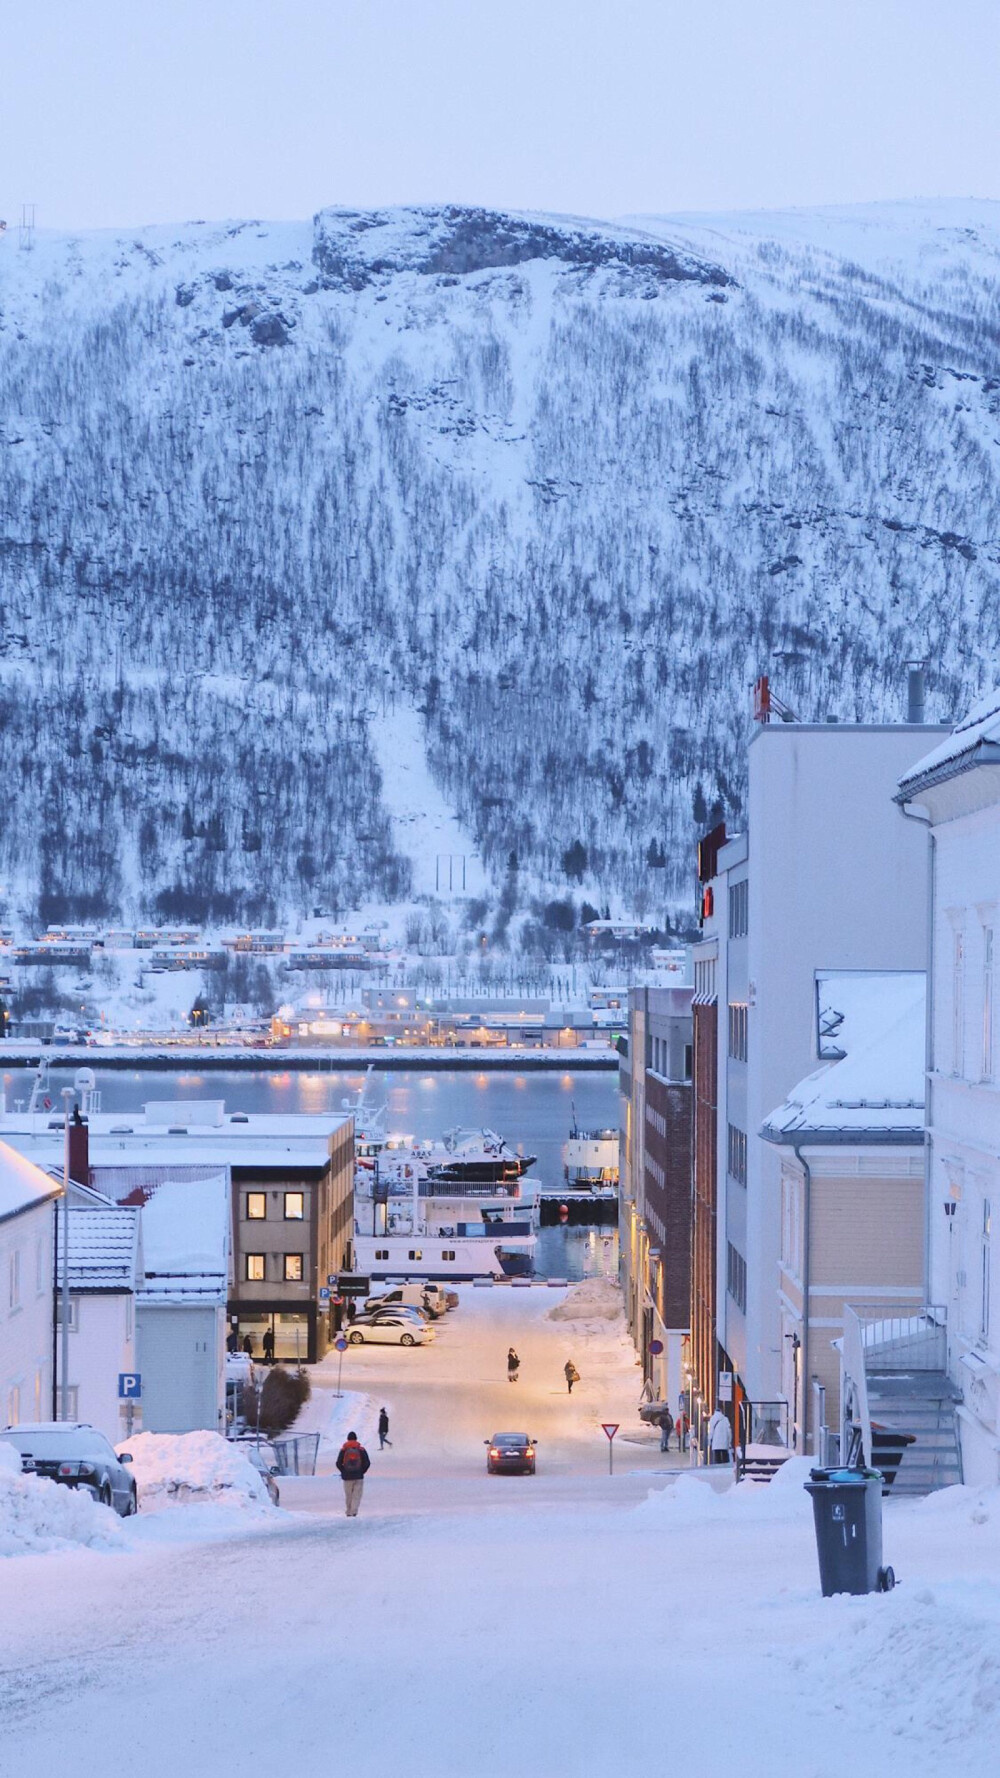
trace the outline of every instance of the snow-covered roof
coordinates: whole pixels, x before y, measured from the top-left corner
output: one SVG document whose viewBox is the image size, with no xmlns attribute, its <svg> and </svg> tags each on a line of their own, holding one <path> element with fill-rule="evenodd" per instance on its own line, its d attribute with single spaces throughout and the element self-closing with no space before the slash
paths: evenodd
<svg viewBox="0 0 1000 1778">
<path fill-rule="evenodd" d="M 129 1290 L 135 1288 L 139 1210 L 135 1208 L 92 1209 L 71 1206 L 69 1237 L 69 1284 L 72 1291 L 98 1291 Z"/>
<path fill-rule="evenodd" d="M 803 1079 L 765 1121 L 761 1133 L 767 1141 L 787 1144 L 803 1140 L 839 1142 L 922 1143 L 924 1127 L 925 1023 L 925 978 L 921 972 L 869 977 L 873 992 L 855 1006 L 852 1024 L 852 1046 L 845 1058 L 827 1064 Z M 880 980 L 884 986 L 881 996 L 874 985 Z"/>
<path fill-rule="evenodd" d="M 979 700 L 952 733 L 919 761 L 899 780 L 901 796 L 904 800 L 911 798 L 917 791 L 983 763 L 1000 764 L 1000 687 Z"/>
<path fill-rule="evenodd" d="M 204 1102 L 158 1101 L 138 1111 L 92 1114 L 88 1122 L 91 1167 L 124 1163 L 165 1167 L 183 1165 L 202 1172 L 228 1166 L 324 1168 L 328 1162 L 330 1137 L 343 1127 L 353 1113 L 304 1114 L 226 1113 L 218 1121 L 215 1102 L 208 1102 L 209 1116 L 203 1115 Z M 0 1138 L 44 1166 L 61 1163 L 63 1140 L 61 1118 L 57 1124 L 45 1113 L 32 1114 L 22 1111 L 0 1115 Z M 199 1106 L 200 1116 L 188 1115 L 193 1104 Z"/>
<path fill-rule="evenodd" d="M 824 1060 L 839 1060 L 854 1052 L 882 1027 L 897 1016 L 904 1016 L 923 990 L 924 976 L 920 971 L 883 972 L 872 970 L 832 970 L 818 972 L 816 980 L 817 1054 Z"/>
<path fill-rule="evenodd" d="M 0 1221 L 34 1207 L 57 1194 L 59 1188 L 49 1175 L 6 1143 L 0 1141 Z"/>
<path fill-rule="evenodd" d="M 139 1297 L 146 1302 L 224 1301 L 227 1292 L 229 1183 L 227 1170 L 208 1173 L 186 1168 L 187 1178 L 149 1169 L 144 1182 L 135 1180 L 135 1169 L 126 1168 L 116 1185 L 112 1169 L 99 1169 L 100 1188 L 141 1211 L 143 1274 Z"/>
</svg>

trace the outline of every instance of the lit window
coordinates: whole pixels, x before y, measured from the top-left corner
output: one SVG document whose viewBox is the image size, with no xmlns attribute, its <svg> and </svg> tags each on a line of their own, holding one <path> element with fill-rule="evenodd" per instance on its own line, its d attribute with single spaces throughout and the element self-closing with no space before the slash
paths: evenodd
<svg viewBox="0 0 1000 1778">
<path fill-rule="evenodd" d="M 284 1220 L 302 1220 L 304 1216 L 304 1194 L 300 1192 L 284 1192 Z"/>
<path fill-rule="evenodd" d="M 266 1218 L 266 1194 L 262 1192 L 248 1192 L 246 1199 L 246 1216 L 248 1220 L 262 1220 Z"/>
<path fill-rule="evenodd" d="M 422 1260 L 422 1250 L 409 1250 L 409 1258 L 412 1260 Z"/>
<path fill-rule="evenodd" d="M 265 1255 L 261 1253 L 247 1253 L 246 1258 L 246 1280 L 252 1282 L 261 1282 L 265 1280 Z"/>
<path fill-rule="evenodd" d="M 456 1258 L 456 1250 L 442 1250 L 441 1257 L 443 1261 L 454 1261 Z"/>
<path fill-rule="evenodd" d="M 284 1258 L 284 1280 L 301 1282 L 303 1278 L 303 1255 L 299 1253 L 285 1253 Z"/>
<path fill-rule="evenodd" d="M 389 1250 L 385 1249 L 380 1250 L 376 1250 L 375 1256 L 377 1260 L 388 1259 L 389 1257 Z"/>
</svg>

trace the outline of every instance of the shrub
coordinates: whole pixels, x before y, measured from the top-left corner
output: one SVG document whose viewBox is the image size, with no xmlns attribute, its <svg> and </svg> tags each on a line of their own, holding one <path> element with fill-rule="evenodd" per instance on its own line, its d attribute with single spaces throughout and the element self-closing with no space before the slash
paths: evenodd
<svg viewBox="0 0 1000 1778">
<path fill-rule="evenodd" d="M 260 1408 L 260 1428 L 270 1436 L 281 1433 L 290 1427 L 311 1393 L 311 1384 L 307 1373 L 301 1368 L 294 1370 L 278 1366 L 268 1370 L 261 1393 Z"/>
</svg>

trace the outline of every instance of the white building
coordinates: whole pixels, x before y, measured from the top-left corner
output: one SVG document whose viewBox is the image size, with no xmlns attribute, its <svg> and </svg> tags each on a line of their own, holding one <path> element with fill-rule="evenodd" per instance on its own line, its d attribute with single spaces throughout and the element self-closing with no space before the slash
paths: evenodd
<svg viewBox="0 0 1000 1778">
<path fill-rule="evenodd" d="M 932 842 L 932 910 L 928 1050 L 927 1155 L 931 1303 L 947 1309 L 947 1374 L 964 1398 L 959 1408 L 964 1478 L 971 1485 L 995 1485 L 1000 1479 L 1000 1261 L 994 1223 L 1000 1228 L 1000 1039 L 997 1009 L 997 942 L 1000 935 L 1000 691 L 981 702 L 951 736 L 904 773 L 898 799 L 906 812 L 917 816 L 908 826 L 929 822 Z"/>
<path fill-rule="evenodd" d="M 718 1370 L 733 1374 L 733 1402 L 779 1403 L 787 1386 L 777 1277 L 781 1247 L 781 1164 L 778 1152 L 759 1135 L 766 1117 L 822 1059 L 817 1046 L 817 981 L 831 970 L 914 971 L 926 965 L 927 840 L 918 823 L 901 822 L 890 803 L 899 775 L 922 741 L 940 737 L 941 729 L 912 725 L 878 727 L 768 723 L 758 728 L 749 747 L 748 832 L 721 847 L 715 878 L 705 885 L 704 938 L 695 951 L 695 999 L 699 1006 L 714 1000 L 718 1009 L 715 1307 Z M 696 1377 L 704 1401 L 714 1401 L 715 1378 Z"/>
<path fill-rule="evenodd" d="M 170 1178 L 168 1169 L 161 1169 L 156 1179 L 130 1189 L 127 1200 L 141 1199 L 142 1276 L 136 1304 L 136 1367 L 141 1377 L 141 1424 L 145 1431 L 179 1433 L 202 1429 L 224 1431 L 226 1307 L 229 1278 L 229 1177 L 226 1169 L 200 1177 Z M 113 1168 L 99 1169 L 101 1188 L 112 1189 Z"/>
<path fill-rule="evenodd" d="M 60 1190 L 51 1177 L 5 1144 L 0 1142 L 0 1425 L 50 1418 L 52 1412 L 53 1314 L 53 1203 Z"/>
<path fill-rule="evenodd" d="M 84 1191 L 72 1186 L 69 1217 L 69 1419 L 80 1419 L 97 1427 L 114 1444 L 129 1431 L 128 1409 L 118 1396 L 118 1375 L 137 1370 L 135 1342 L 136 1300 L 140 1264 L 139 1209 L 119 1206 L 95 1192 Z"/>
</svg>

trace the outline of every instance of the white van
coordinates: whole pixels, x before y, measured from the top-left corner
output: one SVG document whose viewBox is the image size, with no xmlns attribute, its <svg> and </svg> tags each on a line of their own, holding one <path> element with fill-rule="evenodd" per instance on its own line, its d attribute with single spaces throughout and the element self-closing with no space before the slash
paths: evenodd
<svg viewBox="0 0 1000 1778">
<path fill-rule="evenodd" d="M 445 1293 L 438 1285 L 427 1283 L 408 1283 L 388 1288 L 380 1295 L 366 1300 L 365 1311 L 378 1307 L 388 1307 L 399 1305 L 415 1308 L 435 1318 L 444 1315 L 448 1305 Z"/>
</svg>

